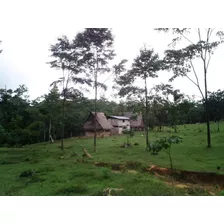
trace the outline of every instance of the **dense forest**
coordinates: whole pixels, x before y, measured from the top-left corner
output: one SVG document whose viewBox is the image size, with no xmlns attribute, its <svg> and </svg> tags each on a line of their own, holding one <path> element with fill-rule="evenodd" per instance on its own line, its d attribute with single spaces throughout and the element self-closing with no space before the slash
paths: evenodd
<svg viewBox="0 0 224 224">
<path fill-rule="evenodd" d="M 0 146 L 17 146 L 45 141 L 51 141 L 51 138 L 55 140 L 61 138 L 61 123 L 62 99 L 58 88 L 55 84 L 49 93 L 36 99 L 31 101 L 27 96 L 28 89 L 23 85 L 14 90 L 10 89 L 0 89 Z M 205 122 L 205 116 L 202 102 L 191 99 L 182 95 L 177 102 L 156 96 L 150 98 L 149 120 L 148 124 L 150 128 L 166 126 L 172 127 L 178 124 L 185 124 L 201 122 Z M 74 98 L 66 101 L 65 108 L 65 138 L 83 135 L 83 125 L 87 117 L 89 112 L 94 110 L 94 100 L 88 99 L 81 94 Z M 104 98 L 100 98 L 97 102 L 97 110 L 104 112 L 107 115 L 122 115 L 123 112 L 129 111 L 139 113 L 144 106 L 141 101 L 121 101 L 117 103 L 113 101 L 109 101 Z M 224 112 L 224 91 L 219 90 L 216 92 L 209 93 L 210 115 L 211 120 L 216 121 L 220 121 Z"/>
</svg>

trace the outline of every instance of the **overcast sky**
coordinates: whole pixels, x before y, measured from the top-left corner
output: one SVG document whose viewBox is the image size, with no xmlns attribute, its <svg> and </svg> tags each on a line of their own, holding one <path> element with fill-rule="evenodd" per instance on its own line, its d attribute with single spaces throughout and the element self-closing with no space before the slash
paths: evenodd
<svg viewBox="0 0 224 224">
<path fill-rule="evenodd" d="M 161 34 L 153 30 L 154 24 L 146 26 L 144 23 L 137 24 L 134 19 L 129 24 L 126 17 L 119 17 L 116 23 L 109 22 L 107 24 L 100 22 L 96 22 L 93 9 L 95 3 L 103 4 L 103 1 L 68 1 L 28 1 L 22 0 L 18 1 L 6 0 L 1 0 L 0 27 L 0 40 L 2 40 L 0 47 L 3 51 L 0 55 L 0 88 L 6 87 L 15 89 L 19 85 L 24 84 L 28 87 L 30 98 L 33 99 L 49 91 L 49 85 L 61 75 L 61 73 L 51 68 L 45 63 L 51 60 L 50 57 L 49 46 L 55 43 L 58 36 L 65 35 L 72 38 L 85 27 L 111 27 L 115 37 L 114 48 L 117 55 L 115 61 L 119 61 L 124 58 L 129 60 L 129 64 L 137 56 L 141 47 L 145 44 L 153 48 L 161 57 L 171 39 L 169 35 Z M 224 79 L 224 68 L 223 64 L 224 50 L 224 46 L 219 46 L 211 60 L 208 77 L 208 87 L 211 92 L 223 87 Z M 185 78 L 180 78 L 173 83 L 174 87 L 189 95 L 200 95 L 198 89 Z M 172 74 L 165 72 L 159 72 L 159 79 L 149 80 L 148 84 L 150 87 L 157 83 L 163 82 L 166 83 Z M 121 15 L 122 6 L 121 8 L 116 1 L 110 6 L 114 11 L 114 19 Z M 139 14 L 133 14 L 134 11 L 139 12 L 131 0 L 127 9 L 133 17 Z M 111 87 L 113 77 L 107 75 L 100 77 L 101 81 L 108 80 L 104 83 Z M 107 14 L 106 10 L 96 13 L 97 21 L 102 21 Z M 197 63 L 196 66 L 201 81 L 203 81 L 203 69 L 202 64 Z M 111 99 L 113 93 L 110 87 L 106 93 L 101 92 L 99 93 Z M 142 10 L 139 15 L 146 9 L 139 4 Z M 89 22 L 85 23 L 86 18 Z M 91 23 L 92 19 L 95 23 Z"/>
</svg>

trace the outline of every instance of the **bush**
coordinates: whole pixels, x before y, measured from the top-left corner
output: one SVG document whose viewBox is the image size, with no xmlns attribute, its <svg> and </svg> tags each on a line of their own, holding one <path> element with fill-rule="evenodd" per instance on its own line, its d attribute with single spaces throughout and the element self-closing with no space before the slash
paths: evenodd
<svg viewBox="0 0 224 224">
<path fill-rule="evenodd" d="M 31 177 L 35 175 L 37 173 L 33 170 L 27 170 L 25 171 L 24 171 L 21 173 L 19 177 L 23 177 L 21 178 L 26 177 Z"/>
<path fill-rule="evenodd" d="M 102 168 L 101 170 L 102 174 L 102 178 L 104 179 L 108 179 L 112 176 L 109 175 L 111 175 L 111 171 L 107 168 Z"/>
</svg>

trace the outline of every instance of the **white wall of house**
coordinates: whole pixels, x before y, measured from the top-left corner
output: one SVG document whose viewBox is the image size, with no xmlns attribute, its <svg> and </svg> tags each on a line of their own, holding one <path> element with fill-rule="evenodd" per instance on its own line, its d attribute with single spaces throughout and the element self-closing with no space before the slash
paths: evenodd
<svg viewBox="0 0 224 224">
<path fill-rule="evenodd" d="M 109 118 L 108 120 L 112 125 L 114 127 L 122 127 L 123 131 L 125 128 L 126 130 L 130 130 L 130 120 L 124 120 Z"/>
<path fill-rule="evenodd" d="M 114 127 L 111 131 L 112 135 L 115 135 L 122 134 L 123 128 L 121 127 Z"/>
</svg>

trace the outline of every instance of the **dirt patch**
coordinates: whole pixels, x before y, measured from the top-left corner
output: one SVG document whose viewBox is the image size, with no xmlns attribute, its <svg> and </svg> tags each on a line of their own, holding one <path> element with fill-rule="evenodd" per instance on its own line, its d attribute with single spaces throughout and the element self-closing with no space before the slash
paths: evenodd
<svg viewBox="0 0 224 224">
<path fill-rule="evenodd" d="M 169 168 L 160 167 L 155 165 L 153 165 L 148 168 L 141 169 L 143 173 L 144 172 L 148 172 L 153 174 L 157 177 L 167 182 L 167 184 L 171 184 L 171 181 L 169 180 L 171 176 L 172 175 L 174 181 L 174 185 L 179 188 L 186 188 L 202 186 L 213 191 L 216 187 L 215 191 L 224 189 L 224 175 L 219 174 L 215 173 L 199 172 L 193 171 L 177 170 L 175 169 L 172 174 Z M 138 169 L 138 171 L 141 164 L 132 162 L 127 162 L 123 164 L 119 164 L 100 162 L 94 162 L 95 166 L 106 167 L 111 168 L 113 173 L 114 172 L 118 173 L 121 171 L 126 171 L 129 173 L 135 174 L 140 173 L 135 169 Z"/>
<path fill-rule="evenodd" d="M 217 185 L 223 188 L 224 186 L 224 175 L 219 174 L 215 173 L 200 172 L 192 171 L 178 170 L 174 170 L 173 173 L 173 178 L 178 181 L 185 182 L 187 182 L 195 184 L 199 183 L 213 185 Z M 171 170 L 168 168 L 159 167 L 154 165 L 147 169 L 146 170 L 151 173 L 156 174 L 167 176 L 170 176 L 171 174 Z"/>
<path fill-rule="evenodd" d="M 125 169 L 125 165 L 123 164 L 118 164 L 110 163 L 98 162 L 93 163 L 97 166 L 104 167 L 109 167 L 113 170 L 115 170 L 119 171 Z"/>
</svg>

